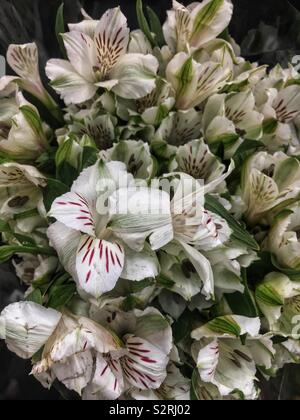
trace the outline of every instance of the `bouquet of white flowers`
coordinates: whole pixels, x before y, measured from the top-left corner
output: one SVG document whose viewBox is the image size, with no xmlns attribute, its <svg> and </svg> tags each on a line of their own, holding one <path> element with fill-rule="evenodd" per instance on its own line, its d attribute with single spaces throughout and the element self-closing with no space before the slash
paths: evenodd
<svg viewBox="0 0 300 420">
<path fill-rule="evenodd" d="M 2 311 L 0 318 L 0 336 L 18 357 L 32 360 L 32 374 L 47 388 L 58 382 L 85 399 L 174 399 L 258 399 L 260 394 L 260 377 L 269 378 L 287 363 L 300 362 L 300 136 L 300 74 L 291 66 L 285 69 L 278 65 L 272 69 L 245 61 L 227 29 L 233 13 L 231 0 L 205 0 L 184 6 L 174 0 L 163 27 L 152 9 L 144 13 L 142 2 L 137 0 L 137 12 L 140 29 L 131 31 L 120 8 L 110 9 L 96 21 L 82 9 L 83 21 L 65 27 L 62 6 L 58 12 L 56 25 L 63 58 L 49 60 L 45 69 L 52 91 L 45 89 L 40 75 L 36 43 L 9 46 L 6 60 L 16 75 L 0 78 L 0 230 L 2 234 L 0 261 L 12 260 L 18 277 L 28 286 L 24 301 L 11 304 Z"/>
</svg>

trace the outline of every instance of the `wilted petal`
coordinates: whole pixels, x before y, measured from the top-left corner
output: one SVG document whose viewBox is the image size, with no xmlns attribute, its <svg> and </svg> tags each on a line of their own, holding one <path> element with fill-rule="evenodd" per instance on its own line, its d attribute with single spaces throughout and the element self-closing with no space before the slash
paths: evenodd
<svg viewBox="0 0 300 420">
<path fill-rule="evenodd" d="M 5 332 L 5 339 L 9 350 L 15 353 L 20 357 L 24 359 L 29 359 L 42 347 L 53 333 L 61 318 L 61 314 L 55 310 L 45 308 L 32 302 L 18 302 L 8 306 L 2 311 L 0 319 L 3 324 L 3 329 Z"/>
</svg>

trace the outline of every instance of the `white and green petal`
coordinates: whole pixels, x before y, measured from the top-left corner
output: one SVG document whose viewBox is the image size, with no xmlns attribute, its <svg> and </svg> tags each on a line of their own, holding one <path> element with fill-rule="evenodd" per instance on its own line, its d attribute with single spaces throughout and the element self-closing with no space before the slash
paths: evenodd
<svg viewBox="0 0 300 420">
<path fill-rule="evenodd" d="M 201 113 L 193 109 L 185 111 L 179 111 L 169 114 L 169 116 L 164 119 L 158 129 L 155 135 L 155 141 L 162 140 L 172 145 L 179 145 L 184 144 L 192 140 L 199 138 L 201 133 Z"/>
<path fill-rule="evenodd" d="M 223 86 L 230 75 L 230 71 L 223 68 L 220 64 L 212 62 L 207 62 L 203 64 L 198 63 L 191 57 L 185 53 L 178 53 L 169 63 L 166 70 L 166 75 L 167 79 L 171 84 L 176 94 L 176 105 L 178 109 L 187 109 L 199 105 L 211 95 L 219 91 Z"/>
<path fill-rule="evenodd" d="M 115 144 L 111 149 L 101 152 L 100 155 L 107 161 L 121 161 L 125 163 L 127 168 L 127 171 L 132 174 L 135 178 L 146 179 L 150 178 L 152 176 L 154 169 L 154 163 L 150 153 L 149 145 L 141 141 L 129 140 L 121 141 Z"/>
<path fill-rule="evenodd" d="M 93 83 L 86 80 L 75 70 L 71 63 L 65 60 L 57 59 L 50 59 L 46 66 L 46 73 L 51 82 L 51 85 L 57 93 L 59 93 L 67 105 L 72 104 L 79 104 L 91 99 L 95 94 L 98 88 Z"/>
</svg>

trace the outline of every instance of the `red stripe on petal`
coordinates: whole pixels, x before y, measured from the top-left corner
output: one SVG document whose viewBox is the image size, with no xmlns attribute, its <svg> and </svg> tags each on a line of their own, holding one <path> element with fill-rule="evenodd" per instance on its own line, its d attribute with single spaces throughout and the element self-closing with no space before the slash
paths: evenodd
<svg viewBox="0 0 300 420">
<path fill-rule="evenodd" d="M 90 237 L 88 237 L 84 243 L 80 248 L 78 252 L 82 251 L 90 239 Z"/>
<path fill-rule="evenodd" d="M 109 259 L 108 248 L 107 246 L 105 251 L 106 261 L 106 272 L 109 273 Z"/>
<path fill-rule="evenodd" d="M 119 249 L 122 254 L 123 252 L 123 250 L 121 246 L 117 243 L 116 244 Z"/>
<path fill-rule="evenodd" d="M 117 384 L 117 379 L 115 379 L 114 384 L 114 392 L 116 390 Z"/>
<path fill-rule="evenodd" d="M 112 250 L 111 252 L 110 250 L 110 254 L 113 265 L 115 265 L 115 260 L 113 254 Z"/>
<path fill-rule="evenodd" d="M 117 254 L 115 254 L 116 259 L 117 259 L 118 264 L 122 269 L 122 267 L 121 263 Z"/>
<path fill-rule="evenodd" d="M 69 204 L 76 206 L 82 207 L 82 204 L 75 202 L 69 202 Z"/>
<path fill-rule="evenodd" d="M 57 202 L 57 204 L 62 205 L 66 205 L 69 203 L 63 202 Z"/>
<path fill-rule="evenodd" d="M 108 367 L 108 364 L 106 364 L 106 365 L 102 371 L 101 371 L 100 375 L 103 376 L 105 373 Z"/>
<path fill-rule="evenodd" d="M 86 278 L 86 282 L 87 284 L 89 280 L 91 275 L 91 270 L 89 270 L 89 272 L 87 274 Z"/>
<path fill-rule="evenodd" d="M 89 260 L 89 264 L 90 266 L 92 262 L 94 257 L 95 251 L 95 249 L 93 249 L 90 256 Z"/>
</svg>

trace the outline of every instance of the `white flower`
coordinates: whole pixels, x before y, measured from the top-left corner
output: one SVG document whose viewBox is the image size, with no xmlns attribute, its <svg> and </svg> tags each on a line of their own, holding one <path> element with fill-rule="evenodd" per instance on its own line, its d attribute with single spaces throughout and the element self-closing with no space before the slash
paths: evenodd
<svg viewBox="0 0 300 420">
<path fill-rule="evenodd" d="M 221 395 L 225 396 L 236 390 L 241 391 L 247 399 L 252 399 L 257 397 L 257 390 L 255 389 L 256 373 L 256 366 L 270 368 L 272 364 L 272 359 L 275 352 L 270 338 L 259 335 L 260 323 L 259 318 L 249 318 L 233 315 L 229 315 L 214 319 L 203 326 L 198 328 L 192 332 L 192 338 L 198 341 L 193 344 L 192 352 L 196 361 L 199 374 L 202 381 L 214 384 L 218 389 Z M 245 344 L 242 344 L 240 337 L 247 334 Z"/>
<path fill-rule="evenodd" d="M 58 221 L 49 227 L 48 234 L 51 243 L 57 251 L 62 264 L 78 283 L 80 289 L 94 297 L 99 298 L 102 293 L 112 290 L 120 277 L 130 280 L 138 281 L 148 277 L 155 277 L 158 272 L 158 263 L 154 254 L 149 259 L 149 251 L 135 255 L 128 254 L 121 241 L 115 237 L 109 226 L 111 218 L 106 209 L 106 201 L 123 181 L 126 186 L 134 183 L 132 175 L 127 173 L 125 165 L 120 162 L 109 162 L 105 165 L 102 161 L 84 171 L 74 183 L 70 192 L 58 198 L 54 201 L 49 214 Z"/>
<path fill-rule="evenodd" d="M 151 92 L 155 87 L 155 81 L 158 63 L 155 57 L 149 54 L 127 53 L 127 49 L 129 41 L 129 32 L 126 19 L 118 7 L 107 11 L 96 25 L 88 26 L 84 24 L 71 27 L 69 32 L 62 35 L 69 61 L 56 59 L 52 59 L 47 63 L 46 72 L 54 89 L 60 93 L 66 104 L 78 104 L 86 101 L 94 97 L 99 87 L 111 90 L 119 96 L 131 99 L 138 99 Z"/>
<path fill-rule="evenodd" d="M 0 91 L 4 88 L 9 89 L 13 84 L 17 84 L 20 88 L 25 90 L 37 98 L 47 107 L 54 117 L 60 118 L 60 110 L 55 102 L 44 87 L 42 83 L 39 71 L 38 49 L 36 43 L 29 43 L 21 45 L 11 44 L 8 49 L 7 54 L 7 61 L 10 66 L 18 76 L 3 76 L 0 80 Z"/>
<path fill-rule="evenodd" d="M 202 64 L 196 61 L 186 53 L 182 52 L 176 55 L 169 63 L 166 70 L 166 77 L 168 81 L 172 86 L 175 92 L 176 104 L 177 109 L 186 110 L 199 105 L 211 95 L 219 91 L 224 85 L 226 81 L 231 75 L 231 70 L 218 63 L 210 61 Z"/>
<path fill-rule="evenodd" d="M 10 158 L 23 161 L 34 160 L 49 148 L 46 132 L 47 126 L 42 123 L 37 109 L 25 99 L 21 92 L 16 91 L 15 100 L 11 97 L 8 99 L 0 99 L 0 151 Z"/>
<path fill-rule="evenodd" d="M 186 7 L 174 0 L 173 1 L 173 9 L 168 12 L 168 18 L 163 27 L 165 38 L 171 50 L 177 52 L 190 49 L 197 50 L 205 44 L 218 36 L 228 25 L 231 19 L 233 8 L 231 0 L 205 0 L 201 2 L 195 2 L 190 4 Z"/>
</svg>

